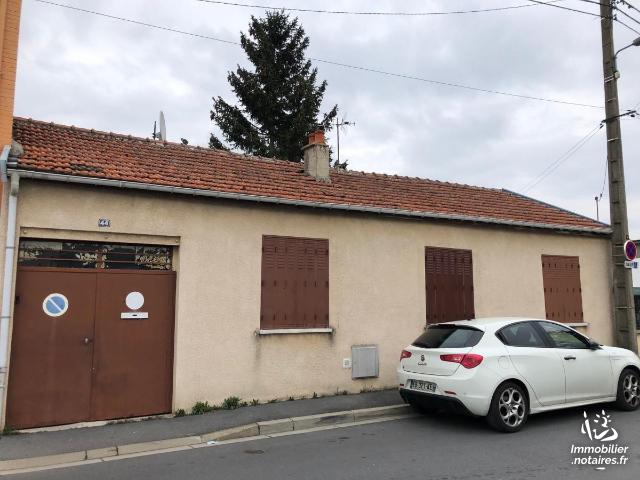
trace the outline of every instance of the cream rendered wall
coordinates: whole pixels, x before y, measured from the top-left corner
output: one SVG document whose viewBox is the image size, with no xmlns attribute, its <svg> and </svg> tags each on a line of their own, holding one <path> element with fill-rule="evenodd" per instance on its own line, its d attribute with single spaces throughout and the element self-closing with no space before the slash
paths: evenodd
<svg viewBox="0 0 640 480">
<path fill-rule="evenodd" d="M 540 254 L 580 255 L 584 316 L 587 334 L 604 343 L 612 343 L 608 239 L 474 226 L 450 223 L 408 220 L 368 215 L 331 213 L 318 210 L 285 208 L 199 198 L 22 180 L 20 192 L 18 220 L 20 235 L 74 239 L 103 238 L 113 241 L 179 241 L 179 263 L 176 323 L 174 408 L 188 408 L 200 399 L 216 403 L 231 395 L 262 400 L 342 391 L 358 392 L 365 387 L 387 387 L 396 385 L 395 370 L 400 351 L 422 331 L 425 321 L 424 249 L 425 245 L 464 248 L 473 250 L 476 316 L 513 315 L 545 317 Z M 257 336 L 254 331 L 259 328 L 261 240 L 263 234 L 328 238 L 330 247 L 330 324 L 337 329 L 334 335 L 318 334 Z M 350 357 L 350 346 L 357 344 L 379 344 L 380 378 L 352 382 L 349 370 L 342 369 L 342 359 Z M 110 218 L 111 228 L 104 230 L 97 229 L 98 218 Z"/>
</svg>

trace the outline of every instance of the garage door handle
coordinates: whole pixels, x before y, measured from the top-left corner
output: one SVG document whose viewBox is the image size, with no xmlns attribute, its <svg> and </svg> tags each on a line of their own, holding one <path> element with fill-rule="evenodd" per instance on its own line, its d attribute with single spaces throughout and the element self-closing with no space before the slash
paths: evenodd
<svg viewBox="0 0 640 480">
<path fill-rule="evenodd" d="M 566 356 L 565 355 L 564 360 L 576 360 L 576 357 L 574 356 Z"/>
<path fill-rule="evenodd" d="M 85 337 L 83 341 L 84 344 L 87 345 L 91 343 L 92 343 L 93 340 L 87 337 Z"/>
</svg>

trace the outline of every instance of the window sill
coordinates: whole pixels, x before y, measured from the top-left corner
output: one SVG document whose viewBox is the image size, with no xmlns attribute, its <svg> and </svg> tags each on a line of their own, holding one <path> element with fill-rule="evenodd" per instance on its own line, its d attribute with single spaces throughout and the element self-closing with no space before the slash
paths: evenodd
<svg viewBox="0 0 640 480">
<path fill-rule="evenodd" d="M 268 335 L 277 335 L 300 334 L 333 334 L 335 328 L 329 327 L 327 328 L 305 328 L 283 329 L 260 329 L 256 330 L 255 334 L 259 336 Z"/>
<path fill-rule="evenodd" d="M 567 323 L 563 325 L 566 325 L 573 328 L 577 327 L 588 327 L 589 325 L 589 323 Z"/>
</svg>

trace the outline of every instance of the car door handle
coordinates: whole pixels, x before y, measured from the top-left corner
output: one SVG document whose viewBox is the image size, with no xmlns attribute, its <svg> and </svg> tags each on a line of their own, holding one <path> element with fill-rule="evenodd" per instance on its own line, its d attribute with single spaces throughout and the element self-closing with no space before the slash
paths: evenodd
<svg viewBox="0 0 640 480">
<path fill-rule="evenodd" d="M 566 356 L 565 355 L 564 360 L 576 360 L 576 357 L 574 356 Z"/>
</svg>

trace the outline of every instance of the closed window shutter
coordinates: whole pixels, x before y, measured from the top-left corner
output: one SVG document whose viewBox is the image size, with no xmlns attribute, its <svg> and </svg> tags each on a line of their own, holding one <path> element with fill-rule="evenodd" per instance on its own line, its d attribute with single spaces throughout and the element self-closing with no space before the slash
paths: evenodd
<svg viewBox="0 0 640 480">
<path fill-rule="evenodd" d="M 272 236 L 263 236 L 262 262 L 261 329 L 300 328 L 308 328 L 329 327 L 329 289 L 328 240 L 292 237 Z"/>
<path fill-rule="evenodd" d="M 472 254 L 470 250 L 433 247 L 425 247 L 425 277 L 426 299 L 426 320 L 427 324 L 475 318 L 474 299 Z"/>
<path fill-rule="evenodd" d="M 582 323 L 584 318 L 582 304 L 579 256 L 541 255 L 543 278 L 543 285 L 545 301 L 546 319 L 568 323 Z"/>
</svg>

